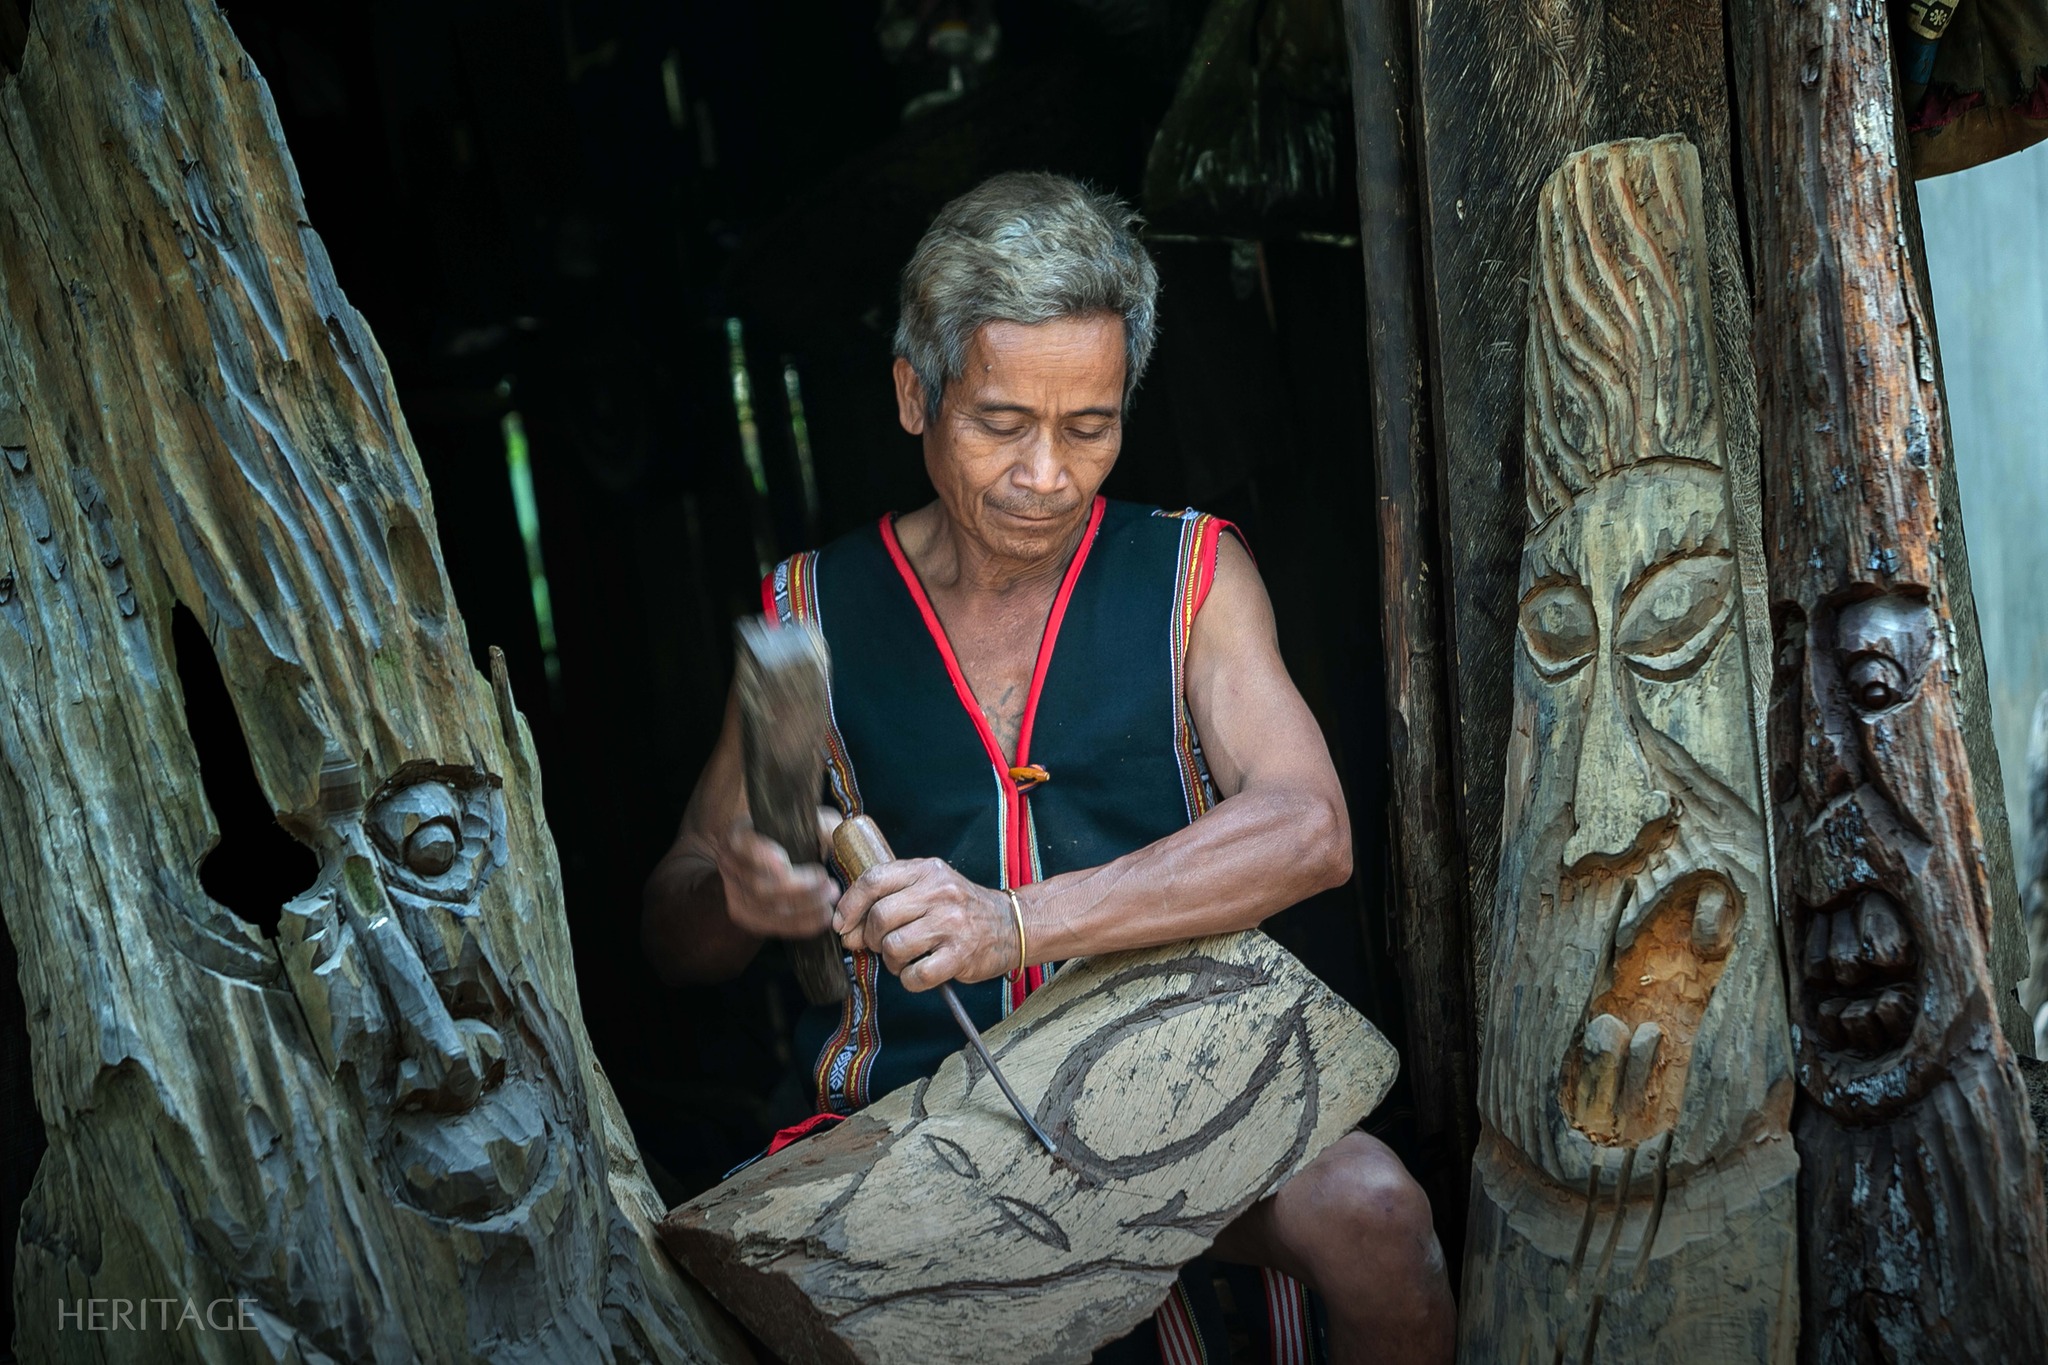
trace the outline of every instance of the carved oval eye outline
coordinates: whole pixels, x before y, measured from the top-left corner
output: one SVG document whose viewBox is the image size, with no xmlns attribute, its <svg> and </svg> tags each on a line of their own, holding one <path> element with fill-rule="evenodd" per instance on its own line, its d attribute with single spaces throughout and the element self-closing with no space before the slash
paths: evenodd
<svg viewBox="0 0 2048 1365">
<path fill-rule="evenodd" d="M 368 831 L 378 852 L 387 888 L 458 908 L 468 906 L 502 856 L 493 815 L 494 779 L 464 770 L 422 765 L 422 771 L 401 774 L 371 801 L 365 815 Z"/>
<path fill-rule="evenodd" d="M 1836 621 L 1836 644 L 1841 662 L 1841 674 L 1849 704 L 1861 717 L 1872 718 L 1911 700 L 1932 660 L 1936 645 L 1937 621 L 1932 607 L 1922 598 L 1905 594 L 1892 594 L 1859 600 L 1841 608 Z"/>
<path fill-rule="evenodd" d="M 1579 670 L 1595 653 L 1598 641 L 1598 624 L 1592 603 L 1584 587 L 1576 581 L 1560 580 L 1538 586 L 1524 598 L 1520 616 L 1520 628 L 1524 647 L 1538 673 L 1547 680 L 1558 681 Z"/>
<path fill-rule="evenodd" d="M 1736 599 L 1734 558 L 1725 551 L 1709 551 L 1671 560 L 1651 570 L 1632 587 L 1616 631 L 1616 648 L 1634 672 L 1659 681 L 1674 681 L 1696 671 L 1717 644 L 1732 614 Z"/>
</svg>

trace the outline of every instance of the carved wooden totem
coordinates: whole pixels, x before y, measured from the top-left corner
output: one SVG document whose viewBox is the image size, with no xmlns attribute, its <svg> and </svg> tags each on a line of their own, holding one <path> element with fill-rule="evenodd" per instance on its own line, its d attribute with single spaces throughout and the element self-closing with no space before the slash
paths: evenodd
<svg viewBox="0 0 2048 1365">
<path fill-rule="evenodd" d="M 266 87 L 208 0 L 38 0 L 23 70 L 0 93 L 0 692 L 0 908 L 20 959 L 36 1099 L 50 1141 L 24 1211 L 14 1297 L 23 1359 L 503 1361 L 746 1359 L 729 1325 L 663 1258 L 651 1230 L 659 1206 L 584 1031 L 533 751 L 502 676 L 480 677 L 438 553 L 434 514 L 377 345 L 341 293 L 307 215 Z M 203 622 L 269 804 L 320 866 L 271 939 L 207 898 L 197 871 L 215 836 L 184 712 L 170 626 L 178 603 Z M 96 1334 L 81 1327 L 78 1301 L 246 1302 L 250 1330 Z"/>
<path fill-rule="evenodd" d="M 1820 1362 L 2040 1360 L 2048 1349 L 2048 1254 L 2040 1161 L 2017 1067 L 1999 1025 L 1988 958 L 1993 906 L 1955 689 L 1961 664 L 1940 559 L 1962 547 L 1942 534 L 1940 482 L 1948 454 L 1942 399 L 1901 182 L 1886 11 L 1880 6 L 1756 4 L 1747 24 L 1745 125 L 1749 133 L 1767 549 L 1776 646 L 1768 741 L 1781 909 L 1802 1100 L 1795 1130 L 1802 1158 L 1803 1358 Z"/>
<path fill-rule="evenodd" d="M 1788 1362 L 1796 1320 L 1794 1202 L 1797 1162 L 1787 1131 L 1792 1092 L 1783 989 L 1777 954 L 1737 541 L 1712 338 L 1698 155 L 1682 137 L 1599 145 L 1571 155 L 1541 191 L 1529 297 L 1524 456 L 1530 525 L 1522 559 L 1513 720 L 1479 1101 L 1483 1129 L 1474 1178 L 1460 1351 L 1466 1362 Z"/>
<path fill-rule="evenodd" d="M 1058 1146 L 1053 1156 L 1035 1142 L 970 1052 L 951 1055 L 930 1079 L 895 1091 L 825 1134 L 784 1149 L 671 1213 L 661 1230 L 672 1250 L 781 1357 L 796 1365 L 826 1362 L 983 1362 L 999 1355 L 1026 1365 L 1079 1362 L 1147 1317 L 1169 1291 L 1179 1267 L 1202 1252 L 1228 1223 L 1352 1128 L 1387 1092 L 1398 1064 L 1393 1048 L 1369 1024 L 1268 937 L 1253 931 L 1076 962 L 986 1035 L 999 1066 Z"/>
</svg>

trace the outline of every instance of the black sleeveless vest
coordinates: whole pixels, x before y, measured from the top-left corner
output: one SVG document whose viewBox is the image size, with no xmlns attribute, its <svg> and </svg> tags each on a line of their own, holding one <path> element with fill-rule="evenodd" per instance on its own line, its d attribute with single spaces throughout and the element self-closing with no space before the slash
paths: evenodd
<svg viewBox="0 0 2048 1365">
<path fill-rule="evenodd" d="M 1183 672 L 1189 631 L 1212 579 L 1218 533 L 1227 523 L 1194 511 L 1164 512 L 1099 498 L 1054 603 L 1038 653 L 1013 766 L 989 732 L 920 583 L 896 541 L 891 517 L 777 566 L 763 585 L 764 607 L 780 620 L 809 619 L 823 629 L 832 657 L 828 783 L 841 811 L 873 816 L 899 857 L 939 856 L 976 884 L 1002 888 L 1108 862 L 1182 828 L 1213 804 L 1214 796 L 1184 699 Z M 937 992 L 909 993 L 869 952 L 848 955 L 849 997 L 842 1008 L 812 1007 L 798 1020 L 799 1055 L 816 1056 L 812 1077 L 817 1110 L 844 1113 L 930 1072 L 962 1041 Z M 1032 966 L 1022 978 L 955 987 L 976 1023 L 987 1028 L 1051 974 L 1051 966 Z"/>
</svg>

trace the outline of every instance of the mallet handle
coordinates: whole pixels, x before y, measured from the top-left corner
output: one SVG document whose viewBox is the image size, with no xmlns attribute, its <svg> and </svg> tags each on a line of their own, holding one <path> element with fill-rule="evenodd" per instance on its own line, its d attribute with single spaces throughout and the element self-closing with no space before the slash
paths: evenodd
<svg viewBox="0 0 2048 1365">
<path fill-rule="evenodd" d="M 833 836 L 834 851 L 842 869 L 851 880 L 856 880 L 872 868 L 893 860 L 894 855 L 876 823 L 866 815 L 858 815 L 841 822 Z M 1051 1154 L 1056 1151 L 1055 1143 L 1042 1129 L 1008 1083 L 950 983 L 945 981 L 938 988 L 959 1026 L 1004 1095 L 1033 1134 Z"/>
</svg>

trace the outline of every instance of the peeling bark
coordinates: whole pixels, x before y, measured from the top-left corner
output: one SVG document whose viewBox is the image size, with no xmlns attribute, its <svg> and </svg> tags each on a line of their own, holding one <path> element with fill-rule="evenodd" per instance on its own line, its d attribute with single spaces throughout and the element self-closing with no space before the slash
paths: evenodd
<svg viewBox="0 0 2048 1365">
<path fill-rule="evenodd" d="M 1948 431 L 1899 162 L 1887 14 L 1881 5 L 1749 4 L 1738 27 L 1755 277 L 1766 535 L 1776 652 L 1768 736 L 1781 908 L 1801 1102 L 1794 1128 L 1802 1159 L 1803 1359 L 1819 1362 L 2037 1359 L 2048 1329 L 2048 1251 L 2039 1150 L 1990 968 L 1995 903 L 1958 697 L 1967 655 L 1944 557 L 1962 553 L 1942 514 Z"/>
</svg>

